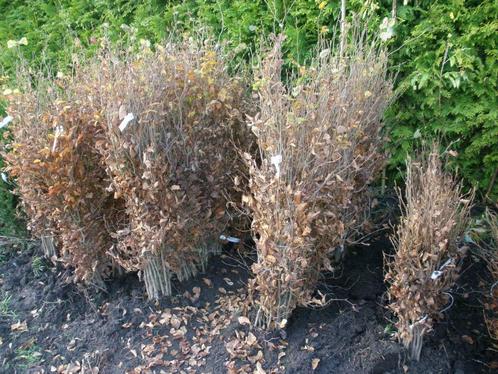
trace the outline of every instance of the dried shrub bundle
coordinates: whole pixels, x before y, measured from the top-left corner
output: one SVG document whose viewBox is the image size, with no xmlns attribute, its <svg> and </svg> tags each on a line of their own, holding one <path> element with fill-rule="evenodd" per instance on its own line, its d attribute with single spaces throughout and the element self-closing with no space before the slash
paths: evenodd
<svg viewBox="0 0 498 374">
<path fill-rule="evenodd" d="M 490 243 L 479 249 L 487 263 L 489 272 L 491 273 L 493 282 L 490 286 L 489 292 L 486 292 L 485 315 L 486 322 L 490 336 L 495 342 L 495 344 L 498 348 L 498 216 L 490 210 L 488 209 L 485 215 L 487 225 L 491 235 L 491 239 Z"/>
<path fill-rule="evenodd" d="M 399 192 L 402 211 L 401 219 L 391 240 L 396 251 L 392 259 L 387 260 L 387 271 L 385 279 L 390 285 L 388 291 L 389 307 L 398 318 L 396 325 L 399 338 L 410 352 L 412 359 L 419 360 L 424 334 L 431 329 L 435 320 L 441 317 L 444 309 L 452 300 L 449 290 L 454 284 L 458 276 L 460 261 L 466 250 L 466 246 L 460 246 L 459 242 L 467 224 L 472 195 L 464 196 L 460 186 L 453 176 L 446 173 L 436 144 L 428 154 L 416 161 L 409 159 L 407 164 L 406 188 L 404 196 Z"/>
<path fill-rule="evenodd" d="M 122 266 L 129 271 L 140 271 L 150 298 L 171 294 L 171 277 L 175 276 L 180 280 L 186 280 L 205 266 L 209 254 L 219 252 L 220 246 L 218 238 L 230 221 L 229 202 L 235 198 L 234 183 L 243 165 L 235 146 L 239 141 L 244 142 L 241 110 L 245 91 L 240 80 L 229 77 L 220 55 L 207 43 L 201 44 L 191 39 L 184 42 L 170 43 L 153 51 L 146 45 L 139 53 L 108 56 L 102 58 L 96 69 L 103 88 L 101 93 L 106 109 L 105 138 L 97 143 L 112 181 L 109 188 L 116 198 L 123 199 L 127 218 L 116 229 L 114 235 L 117 242 L 108 253 Z"/>
<path fill-rule="evenodd" d="M 8 113 L 14 118 L 12 127 L 13 143 L 4 151 L 7 169 L 16 180 L 24 208 L 30 218 L 29 227 L 35 235 L 41 237 L 45 247 L 50 250 L 48 254 L 55 255 L 55 243 L 59 248 L 59 258 L 64 264 L 75 268 L 75 281 L 101 284 L 103 279 L 112 271 L 112 262 L 105 252 L 111 246 L 112 238 L 108 235 L 105 222 L 114 220 L 113 197 L 105 190 L 109 180 L 99 154 L 95 147 L 95 140 L 102 136 L 102 127 L 100 123 L 101 110 L 94 100 L 98 88 L 82 85 L 80 76 L 60 78 L 54 81 L 44 79 L 30 80 L 27 74 L 21 74 L 17 80 L 25 85 L 20 92 L 9 97 Z"/>
<path fill-rule="evenodd" d="M 392 86 L 386 74 L 387 57 L 383 49 L 367 40 L 359 27 L 353 31 L 344 56 L 325 48 L 315 59 L 309 69 L 303 69 L 287 87 L 282 80 L 282 37 L 277 38 L 274 47 L 262 63 L 256 83 L 259 93 L 260 113 L 250 120 L 250 126 L 257 139 L 260 155 L 256 158 L 246 154 L 246 160 L 250 169 L 250 195 L 244 197 L 244 201 L 251 210 L 253 219 L 252 228 L 256 242 L 258 259 L 252 268 L 255 276 L 250 283 L 251 298 L 257 309 L 256 323 L 267 328 L 283 326 L 291 311 L 298 305 L 308 305 L 322 270 L 333 270 L 333 263 L 341 258 L 344 246 L 362 226 L 367 187 L 383 164 L 383 156 L 380 150 L 381 136 L 381 117 L 391 95 Z"/>
</svg>

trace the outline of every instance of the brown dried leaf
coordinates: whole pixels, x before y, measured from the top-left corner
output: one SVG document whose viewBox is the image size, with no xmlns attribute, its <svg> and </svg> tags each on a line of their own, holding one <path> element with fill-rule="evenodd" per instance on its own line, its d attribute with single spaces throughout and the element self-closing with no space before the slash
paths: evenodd
<svg viewBox="0 0 498 374">
<path fill-rule="evenodd" d="M 28 331 L 27 323 L 26 321 L 20 322 L 20 321 L 11 325 L 11 331 L 19 332 L 23 332 Z"/>
<path fill-rule="evenodd" d="M 244 316 L 240 316 L 239 318 L 238 316 L 238 320 L 239 324 L 244 325 L 250 325 L 251 323 L 249 319 L 250 318 L 248 318 Z"/>
<path fill-rule="evenodd" d="M 256 368 L 255 372 L 258 374 L 266 374 L 266 372 L 262 367 L 261 363 L 258 361 L 256 364 Z"/>
</svg>

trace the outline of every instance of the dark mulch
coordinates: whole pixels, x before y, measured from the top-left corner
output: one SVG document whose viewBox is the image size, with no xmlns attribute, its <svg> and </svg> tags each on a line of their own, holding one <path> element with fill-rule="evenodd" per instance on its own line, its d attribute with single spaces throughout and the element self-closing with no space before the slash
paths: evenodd
<svg viewBox="0 0 498 374">
<path fill-rule="evenodd" d="M 99 373 L 125 373 L 145 364 L 141 352 L 147 343 L 161 332 L 161 327 L 151 326 L 148 331 L 144 324 L 149 323 L 151 315 L 167 308 L 184 307 L 192 303 L 183 294 L 198 286 L 203 290 L 193 306 L 203 313 L 215 308 L 220 286 L 233 295 L 242 294 L 248 275 L 246 270 L 234 258 L 234 249 L 227 249 L 225 255 L 211 260 L 208 272 L 187 283 L 175 285 L 177 296 L 157 304 L 146 301 L 143 288 L 135 273 L 108 282 L 106 291 L 81 288 L 63 281 L 66 270 L 48 267 L 38 275 L 34 275 L 32 262 L 35 255 L 34 249 L 16 252 L 0 266 L 0 299 L 2 303 L 0 321 L 0 373 L 48 373 L 53 368 L 69 368 L 74 365 L 86 368 L 99 368 Z M 385 307 L 385 286 L 383 282 L 383 252 L 392 250 L 389 241 L 382 236 L 373 240 L 372 246 L 358 246 L 349 250 L 340 276 L 325 278 L 319 289 L 338 300 L 316 310 L 300 308 L 296 310 L 279 340 L 288 345 L 282 360 L 286 373 L 312 373 L 312 359 L 321 359 L 314 373 L 459 373 L 481 373 L 491 372 L 487 364 L 494 360 L 483 319 L 482 302 L 482 280 L 488 276 L 483 263 L 471 255 L 466 259 L 458 285 L 452 292 L 456 302 L 425 340 L 420 363 L 409 362 L 401 346 L 392 338 L 392 319 Z M 237 329 L 248 331 L 246 326 L 239 326 L 235 319 L 213 342 L 205 363 L 197 372 L 225 372 L 229 358 L 225 345 Z M 277 353 L 265 352 L 264 370 L 276 366 Z M 25 321 L 27 329 L 19 328 L 12 330 L 12 324 Z M 163 367 L 164 373 L 182 370 Z M 212 287 L 206 287 L 206 277 L 212 281 Z M 199 325 L 193 317 L 191 329 Z M 151 368 L 159 373 L 160 365 Z"/>
</svg>

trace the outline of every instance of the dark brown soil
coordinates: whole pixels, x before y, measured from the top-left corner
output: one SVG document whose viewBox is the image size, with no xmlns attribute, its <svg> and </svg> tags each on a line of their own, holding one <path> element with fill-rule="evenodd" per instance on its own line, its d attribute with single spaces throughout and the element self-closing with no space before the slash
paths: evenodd
<svg viewBox="0 0 498 374">
<path fill-rule="evenodd" d="M 175 285 L 177 296 L 154 303 L 146 301 L 143 288 L 134 273 L 109 282 L 106 291 L 94 289 L 88 290 L 63 282 L 65 271 L 47 266 L 35 275 L 33 268 L 40 270 L 33 260 L 37 255 L 36 250 L 26 250 L 15 253 L 0 266 L 0 373 L 47 373 L 54 372 L 77 373 L 173 372 L 214 373 L 237 372 L 246 368 L 250 372 L 276 372 L 279 367 L 286 373 L 487 373 L 494 354 L 483 322 L 481 279 L 487 276 L 484 265 L 470 255 L 465 262 L 459 283 L 452 292 L 456 301 L 425 341 L 420 362 L 409 362 L 401 346 L 393 339 L 391 317 L 384 306 L 384 294 L 382 252 L 390 250 L 390 243 L 380 236 L 372 246 L 351 248 L 345 260 L 342 275 L 325 279 L 320 286 L 320 291 L 339 300 L 319 309 L 297 309 L 289 321 L 286 331 L 271 335 L 259 333 L 240 323 L 238 306 L 245 298 L 248 259 L 237 255 L 236 249 L 226 249 L 225 254 L 211 261 L 207 273 L 189 282 Z M 236 343 L 242 340 L 247 342 L 234 353 Z M 178 323 L 171 321 L 168 315 L 178 316 Z M 198 298 L 193 297 L 198 286 L 201 294 Z M 253 336 L 257 337 L 257 343 L 248 342 Z M 316 371 L 312 370 L 312 361 L 317 362 Z"/>
</svg>

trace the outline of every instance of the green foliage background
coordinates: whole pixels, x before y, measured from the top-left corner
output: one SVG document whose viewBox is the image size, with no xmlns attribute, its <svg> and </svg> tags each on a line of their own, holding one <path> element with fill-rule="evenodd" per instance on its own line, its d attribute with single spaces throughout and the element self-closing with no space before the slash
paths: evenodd
<svg viewBox="0 0 498 374">
<path fill-rule="evenodd" d="M 24 236 L 25 232 L 24 226 L 21 220 L 16 213 L 16 199 L 12 192 L 13 183 L 7 179 L 7 183 L 2 178 L 0 181 L 0 235 L 5 236 L 14 236 L 12 237 Z M 0 169 L 4 167 L 2 159 L 0 157 Z M 5 131 L 0 130 L 0 139 Z"/>
<path fill-rule="evenodd" d="M 386 116 L 387 129 L 390 140 L 386 146 L 390 159 L 388 170 L 391 182 L 400 177 L 406 155 L 422 143 L 436 137 L 459 153 L 452 161 L 452 165 L 464 179 L 468 186 L 476 186 L 483 196 L 495 202 L 498 197 L 498 181 L 494 182 L 498 168 L 497 42 L 498 28 L 498 2 L 494 0 L 475 1 L 461 0 L 411 0 L 397 2 L 395 37 L 387 42 L 392 52 L 392 69 L 397 75 L 397 97 Z M 232 50 L 235 64 L 250 61 L 269 34 L 284 32 L 287 36 L 285 48 L 287 65 L 291 67 L 306 64 L 319 38 L 333 39 L 337 29 L 340 10 L 340 0 L 188 0 L 182 1 L 150 0 L 0 0 L 0 64 L 6 76 L 13 77 L 20 51 L 33 67 L 51 67 L 54 72 L 68 67 L 76 49 L 90 54 L 99 47 L 99 38 L 105 34 L 114 43 L 127 37 L 123 24 L 136 28 L 136 37 L 158 42 L 175 32 L 208 33 Z M 348 0 L 348 13 L 368 11 L 372 15 L 370 30 L 376 33 L 382 20 L 391 15 L 392 1 Z M 10 214 L 4 206 L 13 204 L 12 197 L 3 184 L 0 188 L 0 221 Z M 28 38 L 29 45 L 7 49 L 7 40 L 18 40 L 23 37 Z"/>
<path fill-rule="evenodd" d="M 498 181 L 491 185 L 498 170 L 498 49 L 498 1 L 471 1 L 455 0 L 430 2 L 428 6 L 402 7 L 399 12 L 399 36 L 407 35 L 396 43 L 400 45 L 399 52 L 394 54 L 394 60 L 399 66 L 398 89 L 401 93 L 388 114 L 391 141 L 389 145 L 391 156 L 390 164 L 394 167 L 402 163 L 405 155 L 422 139 L 438 138 L 458 152 L 458 156 L 453 160 L 452 165 L 467 182 L 475 186 L 484 194 L 495 201 L 498 196 Z"/>
</svg>

